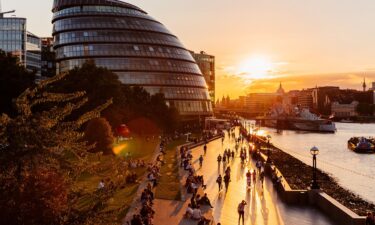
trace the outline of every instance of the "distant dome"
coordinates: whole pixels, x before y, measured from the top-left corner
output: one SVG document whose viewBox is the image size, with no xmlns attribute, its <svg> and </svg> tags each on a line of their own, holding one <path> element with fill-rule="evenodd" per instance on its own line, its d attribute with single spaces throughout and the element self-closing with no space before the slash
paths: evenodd
<svg viewBox="0 0 375 225">
<path fill-rule="evenodd" d="M 177 107 L 181 115 L 192 116 L 209 115 L 213 112 L 205 80 L 197 64 L 189 52 L 178 39 L 162 24 L 151 17 L 143 10 L 131 4 L 115 0 L 55 0 L 53 6 L 53 34 L 55 42 L 56 59 L 58 63 L 58 72 L 63 72 L 81 66 L 86 60 L 91 59 L 99 66 L 107 68 L 117 74 L 121 82 L 133 86 L 142 86 L 151 94 L 160 93 L 164 94 L 168 105 Z"/>
</svg>

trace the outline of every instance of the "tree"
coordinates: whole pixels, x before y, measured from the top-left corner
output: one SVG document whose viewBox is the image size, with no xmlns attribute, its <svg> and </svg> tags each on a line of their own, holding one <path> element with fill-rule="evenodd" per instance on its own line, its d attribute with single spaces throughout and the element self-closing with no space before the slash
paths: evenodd
<svg viewBox="0 0 375 225">
<path fill-rule="evenodd" d="M 364 103 L 359 103 L 357 106 L 356 111 L 361 115 L 368 116 L 372 116 L 374 111 L 374 106 L 372 104 Z"/>
<path fill-rule="evenodd" d="M 102 152 L 105 154 L 113 154 L 112 150 L 114 138 L 111 127 L 107 120 L 104 118 L 96 118 L 89 121 L 85 129 L 85 133 L 84 137 L 90 145 L 96 145 L 93 149 L 94 152 Z"/>
<path fill-rule="evenodd" d="M 95 172 L 95 167 L 88 159 L 93 155 L 89 151 L 89 147 L 82 139 L 81 126 L 88 121 L 99 116 L 101 111 L 111 104 L 110 100 L 90 111 L 83 113 L 75 120 L 67 121 L 66 119 L 74 111 L 81 108 L 87 101 L 84 92 L 64 93 L 54 93 L 46 91 L 46 87 L 65 77 L 65 73 L 42 82 L 36 86 L 25 91 L 15 100 L 15 107 L 17 114 L 12 118 L 6 114 L 2 114 L 0 118 L 0 144 L 2 148 L 0 152 L 0 217 L 3 224 L 56 224 L 79 223 L 84 224 L 95 218 L 91 213 L 96 213 L 99 207 L 92 206 L 89 213 L 83 214 L 76 213 L 73 207 L 79 196 L 83 194 L 75 185 L 78 177 L 85 172 Z M 49 104 L 50 108 L 40 111 L 34 111 L 35 106 Z M 103 202 L 112 195 L 104 193 L 96 197 Z"/>
<path fill-rule="evenodd" d="M 93 61 L 87 61 L 79 68 L 75 68 L 68 72 L 68 74 L 62 79 L 50 86 L 50 90 L 66 93 L 69 93 L 79 91 L 84 91 L 89 101 L 84 106 L 72 113 L 71 117 L 76 118 L 84 112 L 93 108 L 98 105 L 103 104 L 108 99 L 112 98 L 114 103 L 103 112 L 104 117 L 109 121 L 112 126 L 115 125 L 110 117 L 104 116 L 110 111 L 120 111 L 119 108 L 124 102 L 122 90 L 123 85 L 118 79 L 117 75 L 105 68 L 97 67 Z M 111 113 L 107 114 L 111 116 Z"/>
<path fill-rule="evenodd" d="M 117 75 L 105 68 L 97 67 L 93 61 L 88 61 L 80 68 L 76 68 L 70 71 L 68 75 L 51 87 L 51 90 L 63 92 L 85 91 L 89 100 L 88 104 L 73 113 L 73 118 L 85 111 L 89 110 L 96 105 L 103 104 L 105 99 L 112 98 L 114 103 L 102 112 L 102 117 L 105 118 L 114 129 L 123 124 L 131 123 L 134 124 L 134 121 L 140 121 L 149 120 L 156 124 L 160 130 L 164 130 L 168 132 L 173 132 L 178 123 L 178 114 L 176 109 L 172 107 L 167 107 L 163 94 L 158 94 L 151 96 L 144 88 L 136 86 L 132 87 L 122 84 L 118 79 Z M 136 130 L 142 133 L 147 133 L 141 131 L 141 127 Z"/>
<path fill-rule="evenodd" d="M 0 50 L 0 112 L 8 114 L 9 116 L 13 116 L 16 113 L 12 106 L 13 104 L 12 100 L 20 95 L 26 88 L 31 87 L 34 83 L 35 77 L 35 73 L 28 72 L 24 66 L 20 64 L 18 58 L 10 54 Z"/>
</svg>

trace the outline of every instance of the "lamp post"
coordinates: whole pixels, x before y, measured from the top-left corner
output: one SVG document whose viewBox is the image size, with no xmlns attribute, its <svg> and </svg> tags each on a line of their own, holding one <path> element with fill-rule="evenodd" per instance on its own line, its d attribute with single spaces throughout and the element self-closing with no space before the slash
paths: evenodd
<svg viewBox="0 0 375 225">
<path fill-rule="evenodd" d="M 311 187 L 311 189 L 320 189 L 320 188 L 317 182 L 316 172 L 317 168 L 316 157 L 319 153 L 319 149 L 315 146 L 310 149 L 310 152 L 313 157 L 313 177 Z"/>
<path fill-rule="evenodd" d="M 271 157 L 271 152 L 270 147 L 271 149 L 270 142 L 271 137 L 272 139 L 271 135 L 268 134 L 266 137 L 267 139 L 267 159 L 266 163 L 271 163 L 271 160 L 270 155 Z"/>
</svg>

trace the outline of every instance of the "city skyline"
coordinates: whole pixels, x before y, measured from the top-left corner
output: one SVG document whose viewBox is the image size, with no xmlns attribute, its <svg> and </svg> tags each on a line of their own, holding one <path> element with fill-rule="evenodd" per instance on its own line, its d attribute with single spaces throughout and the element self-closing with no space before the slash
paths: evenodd
<svg viewBox="0 0 375 225">
<path fill-rule="evenodd" d="M 372 12 L 375 8 L 375 3 L 367 0 L 356 3 L 348 1 L 326 1 L 302 2 L 294 0 L 283 1 L 283 3 L 272 1 L 259 2 L 253 1 L 239 1 L 234 4 L 221 0 L 213 2 L 202 2 L 194 0 L 187 2 L 149 1 L 132 0 L 125 1 L 141 7 L 160 21 L 170 30 L 174 31 L 187 48 L 196 51 L 203 50 L 209 54 L 215 55 L 217 63 L 216 99 L 228 94 L 232 99 L 250 92 L 270 92 L 276 90 L 280 81 L 286 90 L 307 88 L 316 86 L 331 85 L 347 88 L 361 89 L 361 84 L 364 76 L 369 83 L 375 78 L 374 65 L 372 60 L 375 56 L 375 50 L 371 42 L 375 34 L 375 30 L 370 28 L 370 22 L 373 18 Z M 26 17 L 28 21 L 28 30 L 40 36 L 51 36 L 52 1 L 38 0 L 32 2 L 23 2 L 19 0 L 2 0 L 2 7 L 4 11 L 15 9 L 17 17 Z M 195 16 L 185 16 L 190 13 Z"/>
</svg>

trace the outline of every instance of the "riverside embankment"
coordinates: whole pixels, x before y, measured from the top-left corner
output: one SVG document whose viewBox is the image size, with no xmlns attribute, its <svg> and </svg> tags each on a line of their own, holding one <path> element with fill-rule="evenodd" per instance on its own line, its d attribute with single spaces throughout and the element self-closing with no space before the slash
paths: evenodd
<svg viewBox="0 0 375 225">
<path fill-rule="evenodd" d="M 312 167 L 307 165 L 301 161 L 296 158 L 285 152 L 281 149 L 271 145 L 272 151 L 271 158 L 274 164 L 283 175 L 284 179 L 289 183 L 291 189 L 301 190 L 305 190 L 309 189 L 311 182 Z M 317 177 L 322 191 L 323 191 L 343 205 L 359 215 L 364 215 L 368 211 L 375 211 L 375 205 L 367 201 L 350 191 L 346 189 L 339 185 L 337 181 L 331 176 L 324 172 L 318 170 Z M 257 138 L 264 145 L 266 144 L 263 139 Z M 246 130 L 242 129 L 242 133 L 245 134 Z"/>
</svg>

